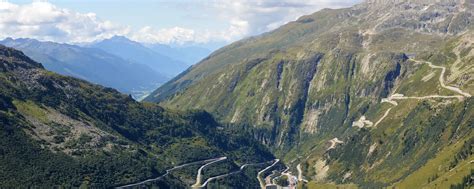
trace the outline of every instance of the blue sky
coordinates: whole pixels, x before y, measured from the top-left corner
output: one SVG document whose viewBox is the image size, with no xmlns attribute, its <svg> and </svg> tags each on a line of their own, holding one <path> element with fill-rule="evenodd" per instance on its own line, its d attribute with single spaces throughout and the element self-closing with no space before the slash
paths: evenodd
<svg viewBox="0 0 474 189">
<path fill-rule="evenodd" d="M 177 26 L 192 28 L 205 28 L 218 29 L 226 26 L 226 24 L 221 22 L 214 22 L 210 23 L 209 20 L 213 20 L 212 15 L 218 14 L 215 10 L 206 6 L 206 1 L 192 0 L 176 0 L 172 1 L 168 0 L 115 0 L 56 0 L 49 0 L 49 2 L 59 7 L 68 9 L 83 13 L 87 13 L 91 12 L 95 13 L 102 18 L 117 23 L 121 23 L 129 25 L 136 29 L 151 25 L 158 28 L 169 28 Z M 10 0 L 11 3 L 24 4 L 28 4 L 32 2 L 31 0 Z"/>
<path fill-rule="evenodd" d="M 147 43 L 179 44 L 192 43 L 231 42 L 246 37 L 260 34 L 278 27 L 303 15 L 312 13 L 324 8 L 335 8 L 348 7 L 360 2 L 362 0 L 119 0 L 59 0 L 39 1 L 12 0 L 8 1 L 0 1 L 0 37 L 27 37 L 50 41 L 63 42 L 88 42 L 108 38 L 114 35 L 123 35 L 140 42 Z"/>
</svg>

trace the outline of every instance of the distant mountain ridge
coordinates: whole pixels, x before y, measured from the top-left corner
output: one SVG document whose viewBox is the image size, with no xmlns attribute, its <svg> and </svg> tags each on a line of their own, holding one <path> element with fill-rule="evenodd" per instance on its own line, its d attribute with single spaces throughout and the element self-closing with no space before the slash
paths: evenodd
<svg viewBox="0 0 474 189">
<path fill-rule="evenodd" d="M 65 75 L 72 76 L 117 89 L 124 93 L 131 94 L 137 99 L 141 99 L 154 89 L 165 82 L 170 78 L 175 76 L 183 71 L 188 67 L 198 62 L 210 54 L 209 50 L 203 47 L 193 46 L 172 47 L 167 45 L 155 44 L 150 44 L 144 45 L 122 36 L 116 36 L 111 38 L 91 43 L 81 44 L 81 46 L 62 43 L 48 42 L 39 41 L 34 39 L 23 38 L 17 39 L 7 38 L 0 42 L 0 44 L 20 49 L 36 60 L 43 63 L 47 69 Z"/>
<path fill-rule="evenodd" d="M 206 48 L 192 45 L 190 46 L 181 46 L 173 47 L 168 45 L 158 44 L 145 44 L 145 47 L 146 46 L 158 53 L 166 55 L 175 59 L 183 62 L 190 66 L 197 63 L 206 57 L 210 54 L 211 54 L 211 50 L 210 50 Z"/>
<path fill-rule="evenodd" d="M 146 65 L 151 68 L 155 71 L 167 76 L 172 77 L 180 73 L 185 70 L 189 65 L 185 63 L 159 53 L 139 43 L 122 36 L 114 36 L 114 37 L 97 42 L 89 45 L 91 47 L 100 49 L 129 61 L 141 64 Z"/>
<path fill-rule="evenodd" d="M 167 81 L 168 77 L 161 74 L 144 65 L 133 63 L 99 49 L 80 47 L 75 45 L 63 44 L 51 42 L 43 42 L 32 39 L 16 39 L 8 38 L 0 42 L 4 45 L 22 50 L 29 56 L 39 62 L 43 63 L 46 69 L 62 74 L 75 77 L 106 86 L 115 88 L 124 93 L 131 94 L 136 98 L 140 98 L 154 88 Z"/>
</svg>

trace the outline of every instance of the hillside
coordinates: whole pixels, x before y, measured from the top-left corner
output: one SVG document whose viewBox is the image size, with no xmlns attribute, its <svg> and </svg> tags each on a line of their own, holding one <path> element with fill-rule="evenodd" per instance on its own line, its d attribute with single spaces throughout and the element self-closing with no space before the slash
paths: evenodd
<svg viewBox="0 0 474 189">
<path fill-rule="evenodd" d="M 474 24 L 474 3 L 470 1 L 441 0 L 436 2 L 421 0 L 394 0 L 386 1 L 370 0 L 353 7 L 342 9 L 325 9 L 297 20 L 268 33 L 236 42 L 213 53 L 207 58 L 162 86 L 145 99 L 173 109 L 204 109 L 223 121 L 248 126 L 256 139 L 272 149 L 275 154 L 285 161 L 295 175 L 299 171 L 298 180 L 302 183 L 309 181 L 308 186 L 316 186 L 321 183 L 356 184 L 364 188 L 376 188 L 393 186 L 405 188 L 436 187 L 445 188 L 461 182 L 471 174 L 472 149 L 474 121 L 473 97 L 474 91 Z M 459 158 L 459 153 L 466 154 Z"/>
<path fill-rule="evenodd" d="M 216 122 L 211 115 L 202 111 L 181 112 L 166 110 L 154 104 L 137 102 L 128 96 L 120 93 L 113 89 L 91 84 L 81 80 L 56 74 L 45 70 L 41 64 L 32 60 L 21 52 L 11 48 L 0 46 L 0 162 L 0 188 L 25 188 L 29 187 L 48 188 L 55 187 L 68 188 L 75 187 L 108 188 L 130 184 L 156 178 L 153 182 L 141 184 L 149 187 L 153 185 L 163 188 L 184 188 L 194 184 L 197 170 L 201 166 L 220 157 L 224 157 L 218 165 L 208 166 L 202 176 L 202 180 L 236 170 L 243 164 L 251 164 L 244 174 L 237 173 L 220 186 L 248 187 L 257 185 L 256 172 L 270 162 L 274 157 L 261 145 L 247 137 L 247 133 Z"/>
<path fill-rule="evenodd" d="M 154 71 L 145 65 L 132 63 L 119 57 L 98 49 L 79 47 L 79 46 L 49 42 L 43 42 L 32 39 L 14 39 L 8 38 L 0 42 L 0 43 L 6 46 L 16 48 L 21 50 L 34 60 L 42 63 L 46 69 L 57 73 L 82 79 L 90 82 L 117 89 L 121 92 L 128 94 L 132 94 L 134 98 L 140 98 L 168 80 L 167 76 Z"/>
</svg>

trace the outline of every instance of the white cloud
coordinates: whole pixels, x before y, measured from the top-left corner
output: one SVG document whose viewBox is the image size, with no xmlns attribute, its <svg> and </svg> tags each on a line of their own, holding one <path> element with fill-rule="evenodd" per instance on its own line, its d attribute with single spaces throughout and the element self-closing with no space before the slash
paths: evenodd
<svg viewBox="0 0 474 189">
<path fill-rule="evenodd" d="M 210 22 L 220 22 L 228 26 L 218 30 L 203 30 L 180 27 L 163 28 L 159 29 L 147 26 L 135 31 L 126 25 L 122 25 L 99 19 L 95 13 L 88 13 L 84 14 L 61 8 L 47 2 L 33 2 L 29 4 L 19 5 L 0 0 L 0 38 L 11 37 L 23 37 L 60 42 L 88 42 L 111 37 L 115 35 L 122 35 L 127 36 L 137 41 L 149 43 L 181 44 L 188 43 L 205 43 L 215 41 L 231 41 L 272 30 L 303 15 L 312 13 L 323 8 L 337 8 L 351 5 L 361 0 L 236 0 L 208 0 L 200 2 L 209 9 L 213 9 L 215 14 Z"/>
<path fill-rule="evenodd" d="M 156 30 L 148 26 L 133 34 L 132 39 L 143 42 L 174 43 L 180 44 L 189 42 L 200 43 L 205 43 L 211 41 L 225 41 L 230 42 L 245 37 L 260 34 L 277 28 L 282 25 L 295 20 L 301 16 L 313 13 L 323 8 L 337 8 L 349 6 L 361 1 L 362 0 L 278 0 L 223 0 L 203 1 L 207 8 L 214 9 L 217 14 L 213 16 L 221 22 L 226 22 L 228 27 L 218 31 L 201 30 L 195 30 L 178 27 Z M 199 14 L 194 16 L 200 18 Z"/>
<path fill-rule="evenodd" d="M 0 37 L 10 37 L 12 36 L 17 38 L 22 37 L 61 42 L 83 42 L 110 37 L 114 35 L 124 35 L 130 32 L 129 27 L 120 26 L 107 21 L 101 20 L 93 13 L 82 14 L 65 9 L 59 8 L 48 2 L 33 2 L 30 4 L 18 5 L 4 1 L 0 2 Z"/>
<path fill-rule="evenodd" d="M 129 36 L 134 40 L 142 42 L 152 43 L 175 44 L 180 44 L 192 42 L 207 42 L 209 39 L 205 36 L 197 35 L 195 31 L 191 29 L 189 29 L 178 27 L 168 28 L 156 30 L 150 26 L 147 26 L 134 33 Z"/>
<path fill-rule="evenodd" d="M 275 29 L 284 24 L 295 20 L 301 16 L 313 13 L 323 8 L 337 8 L 349 6 L 361 1 L 362 0 L 278 0 L 280 1 L 272 0 L 234 0 L 230 1 L 224 0 L 215 0 L 212 5 L 219 10 L 219 18 L 226 20 L 230 20 L 230 27 L 239 31 L 240 37 L 259 34 L 265 32 Z"/>
</svg>

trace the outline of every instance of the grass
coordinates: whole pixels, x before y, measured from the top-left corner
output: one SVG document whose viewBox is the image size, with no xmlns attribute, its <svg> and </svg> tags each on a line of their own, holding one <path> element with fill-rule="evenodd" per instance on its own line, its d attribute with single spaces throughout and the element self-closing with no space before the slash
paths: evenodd
<svg viewBox="0 0 474 189">
<path fill-rule="evenodd" d="M 47 115 L 47 110 L 44 109 L 35 104 L 34 102 L 30 101 L 24 101 L 14 100 L 13 103 L 20 113 L 25 114 L 34 118 L 38 120 L 43 123 L 48 123 L 49 121 Z"/>
<path fill-rule="evenodd" d="M 330 183 L 324 183 L 324 184 L 313 182 L 315 181 L 311 181 L 305 186 L 309 189 L 357 189 L 358 187 L 357 185 L 353 184 L 341 184 L 341 185 Z M 299 186 L 298 188 L 300 188 Z"/>
<path fill-rule="evenodd" d="M 377 119 L 374 119 L 374 123 L 380 119 L 389 107 L 392 107 L 392 108 L 389 115 L 378 125 L 376 129 L 372 130 L 376 133 L 380 135 L 384 133 L 387 135 L 396 135 L 401 124 L 399 123 L 402 123 L 405 116 L 406 112 L 409 112 L 419 104 L 418 100 L 397 100 L 398 104 L 398 106 L 396 106 L 386 103 L 385 102 L 383 106 L 387 106 L 388 108 L 385 109 L 385 111 L 382 111 Z"/>
<path fill-rule="evenodd" d="M 407 177 L 401 181 L 393 185 L 392 188 L 449 188 L 450 184 L 455 184 L 461 182 L 463 177 L 468 174 L 474 166 L 470 162 L 474 160 L 474 155 L 461 162 L 457 166 L 450 171 L 448 167 L 455 153 L 458 152 L 465 142 L 470 137 L 465 137 L 465 140 L 460 141 L 454 144 L 447 146 L 436 155 L 436 157 L 428 161 L 424 166 L 417 170 Z M 428 179 L 438 177 L 433 181 L 428 183 Z M 470 136 L 473 137 L 474 135 L 471 130 Z"/>
</svg>

